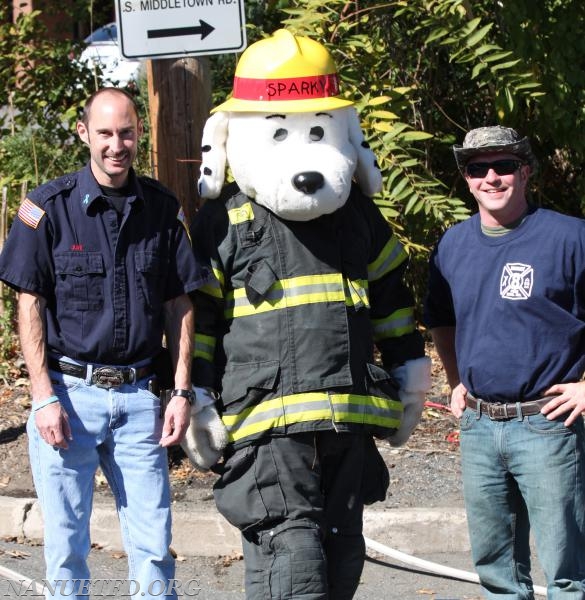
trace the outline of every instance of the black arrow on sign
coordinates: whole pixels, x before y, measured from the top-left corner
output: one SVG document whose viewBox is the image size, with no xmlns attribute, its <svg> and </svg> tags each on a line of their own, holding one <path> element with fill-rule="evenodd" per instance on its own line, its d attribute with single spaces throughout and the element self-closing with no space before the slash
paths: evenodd
<svg viewBox="0 0 585 600">
<path fill-rule="evenodd" d="M 182 36 L 193 35 L 201 35 L 201 40 L 205 39 L 215 28 L 204 21 L 199 19 L 200 26 L 175 28 L 152 30 L 147 30 L 147 38 L 158 38 Z"/>
</svg>

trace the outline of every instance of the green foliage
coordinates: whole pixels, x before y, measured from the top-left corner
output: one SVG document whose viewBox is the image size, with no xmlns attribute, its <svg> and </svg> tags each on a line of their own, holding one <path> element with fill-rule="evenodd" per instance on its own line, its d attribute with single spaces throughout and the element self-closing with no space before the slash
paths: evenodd
<svg viewBox="0 0 585 600">
<path fill-rule="evenodd" d="M 70 43 L 49 41 L 37 11 L 30 14 L 21 14 L 13 24 L 7 17 L 8 6 L 0 8 L 0 51 L 0 79 L 5 83 L 0 90 L 0 105 L 8 108 L 0 123 L 0 176 L 12 190 L 11 199 L 18 199 L 18 189 L 23 182 L 27 182 L 29 187 L 69 170 L 72 165 L 78 164 L 84 150 L 72 143 L 74 128 L 82 102 L 91 86 L 93 79 L 88 71 L 79 67 L 70 57 L 73 48 Z"/>
<path fill-rule="evenodd" d="M 57 142 L 52 132 L 46 129 L 27 127 L 14 135 L 3 138 L 0 144 L 0 162 L 3 172 L 11 175 L 11 183 L 13 187 L 18 186 L 27 181 L 28 187 L 34 187 L 58 174 L 67 172 L 72 165 L 72 155 L 79 156 L 76 140 L 70 135 L 71 140 L 63 143 Z"/>
<path fill-rule="evenodd" d="M 30 14 L 20 14 L 15 23 L 5 22 L 0 27 L 0 77 L 4 84 L 0 90 L 0 105 L 11 107 L 12 118 L 3 120 L 2 127 L 3 136 L 34 123 L 44 127 L 45 122 L 53 123 L 55 138 L 66 139 L 69 133 L 69 125 L 76 117 L 79 106 L 87 91 L 92 85 L 93 79 L 87 69 L 81 69 L 69 56 L 76 53 L 76 48 L 69 42 L 48 41 L 45 28 L 39 18 L 39 11 L 35 11 Z M 6 20 L 7 8 L 0 8 L 0 23 Z"/>
<path fill-rule="evenodd" d="M 20 199 L 19 191 L 23 183 L 30 189 L 50 179 L 77 169 L 89 159 L 87 147 L 79 141 L 75 128 L 85 100 L 98 86 L 94 72 L 72 59 L 81 53 L 81 45 L 68 42 L 60 42 L 48 39 L 39 11 L 20 15 L 14 24 L 8 16 L 9 6 L 0 7 L 0 50 L 0 79 L 7 84 L 0 91 L 0 106 L 8 107 L 0 121 L 0 178 L 10 189 L 10 209 L 14 213 L 14 203 Z M 137 168 L 150 173 L 148 130 L 141 143 Z M 146 80 L 139 82 L 136 98 L 142 115 L 146 117 L 147 109 Z M 77 2 L 73 7 L 79 11 L 87 7 L 85 2 Z M 147 118 L 144 127 L 149 127 Z"/>
</svg>

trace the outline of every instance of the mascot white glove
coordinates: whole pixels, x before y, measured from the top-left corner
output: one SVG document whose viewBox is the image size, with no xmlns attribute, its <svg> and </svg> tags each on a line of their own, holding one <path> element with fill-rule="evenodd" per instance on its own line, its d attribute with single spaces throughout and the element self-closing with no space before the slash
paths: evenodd
<svg viewBox="0 0 585 600">
<path fill-rule="evenodd" d="M 208 469 L 218 461 L 228 441 L 228 434 L 215 407 L 215 398 L 210 390 L 194 386 L 195 399 L 191 408 L 191 417 L 189 426 L 181 446 L 194 466 L 204 469 Z"/>
<path fill-rule="evenodd" d="M 427 356 L 411 360 L 392 370 L 391 374 L 399 384 L 399 397 L 404 409 L 402 420 L 399 429 L 392 435 L 388 437 L 389 444 L 394 447 L 404 445 L 419 422 L 424 406 L 425 396 L 431 387 L 431 359 Z"/>
</svg>

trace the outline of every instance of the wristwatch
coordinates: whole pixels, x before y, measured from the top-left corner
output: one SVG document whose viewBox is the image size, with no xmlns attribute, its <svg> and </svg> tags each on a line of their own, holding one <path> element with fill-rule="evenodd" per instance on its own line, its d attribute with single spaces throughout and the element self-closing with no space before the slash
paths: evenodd
<svg viewBox="0 0 585 600">
<path fill-rule="evenodd" d="M 192 405 L 195 399 L 195 394 L 192 390 L 184 389 L 173 389 L 171 395 L 171 397 L 178 396 L 183 397 L 187 399 L 190 405 Z"/>
</svg>

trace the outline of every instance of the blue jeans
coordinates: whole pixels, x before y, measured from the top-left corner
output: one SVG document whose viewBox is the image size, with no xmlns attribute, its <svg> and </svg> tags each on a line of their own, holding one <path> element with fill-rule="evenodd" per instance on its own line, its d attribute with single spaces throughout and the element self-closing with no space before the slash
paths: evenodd
<svg viewBox="0 0 585 600">
<path fill-rule="evenodd" d="M 91 548 L 89 523 L 92 509 L 94 478 L 98 465 L 102 469 L 115 498 L 124 545 L 128 557 L 129 577 L 140 585 L 138 597 L 145 599 L 167 597 L 176 598 L 175 591 L 165 597 L 160 591 L 175 575 L 175 564 L 169 549 L 171 538 L 170 491 L 166 450 L 159 445 L 162 428 L 159 398 L 146 389 L 148 380 L 138 381 L 135 385 L 125 384 L 113 389 L 100 389 L 82 379 L 50 371 L 54 389 L 69 418 L 73 437 L 67 450 L 53 448 L 39 437 L 32 413 L 27 425 L 31 465 L 35 486 L 44 517 L 44 548 L 48 582 L 57 582 L 57 590 L 52 598 L 88 598 L 73 580 L 88 580 L 90 576 L 86 560 Z M 138 586 L 134 582 L 131 589 L 136 590 Z M 62 580 L 70 582 L 62 587 Z"/>
<path fill-rule="evenodd" d="M 461 419 L 461 451 L 463 483 L 473 560 L 486 598 L 514 600 L 533 599 L 529 537 L 532 528 L 537 553 L 545 575 L 549 600 L 583 600 L 585 596 L 585 432 L 582 418 L 568 429 L 561 420 L 549 421 L 541 414 L 503 421 L 494 421 L 467 408 Z"/>
</svg>

